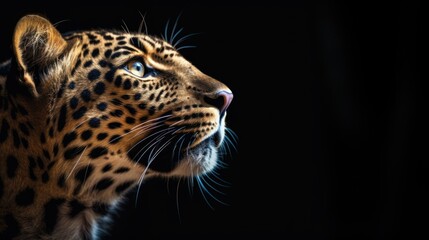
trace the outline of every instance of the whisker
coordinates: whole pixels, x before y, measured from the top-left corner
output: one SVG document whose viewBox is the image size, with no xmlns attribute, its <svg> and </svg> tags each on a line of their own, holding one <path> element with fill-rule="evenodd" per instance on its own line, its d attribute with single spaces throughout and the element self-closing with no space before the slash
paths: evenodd
<svg viewBox="0 0 429 240">
<path fill-rule="evenodd" d="M 182 46 L 176 49 L 178 51 L 179 51 L 183 49 L 194 48 L 195 48 L 197 47 L 192 45 L 188 45 L 186 46 Z"/>
<path fill-rule="evenodd" d="M 231 134 L 231 138 L 235 141 L 233 142 L 238 143 L 238 136 L 234 131 L 229 128 L 225 128 L 226 131 L 230 136 Z"/>
<path fill-rule="evenodd" d="M 145 20 L 146 14 L 145 12 L 144 16 L 139 10 L 139 13 L 142 18 L 142 20 L 140 24 L 138 29 L 138 33 L 140 34 L 142 33 L 142 29 L 144 25 L 145 34 L 148 35 L 148 30 L 147 25 Z M 140 45 L 140 42 L 139 43 Z"/>
<path fill-rule="evenodd" d="M 203 184 L 200 180 L 198 176 L 196 178 L 197 181 L 197 185 L 201 193 L 203 198 L 209 207 L 213 210 L 214 210 L 214 209 L 208 200 L 204 193 L 206 191 L 207 193 L 207 189 L 203 186 Z"/>
<path fill-rule="evenodd" d="M 177 45 L 178 47 L 178 43 L 179 44 L 192 36 L 194 36 L 199 34 L 201 33 L 190 33 L 192 34 L 188 34 L 182 37 L 178 40 L 177 41 L 177 42 L 172 46 L 176 48 Z"/>
<path fill-rule="evenodd" d="M 123 19 L 122 21 L 124 25 L 123 27 L 122 25 L 123 30 L 127 33 L 130 33 L 129 29 L 127 25 Z"/>
<path fill-rule="evenodd" d="M 68 176 L 67 175 L 66 180 L 71 176 L 76 167 L 80 161 L 83 155 L 87 148 L 87 145 L 82 152 L 78 159 L 74 165 Z"/>
<path fill-rule="evenodd" d="M 168 20 L 165 27 L 164 31 L 164 35 L 162 37 L 166 42 L 170 42 L 168 40 L 168 32 L 169 24 L 170 20 Z"/>
<path fill-rule="evenodd" d="M 172 44 L 173 44 L 174 39 L 173 36 L 175 35 L 175 31 L 177 26 L 178 21 L 180 18 L 181 14 L 179 14 L 178 17 L 177 17 L 172 30 L 171 32 L 170 39 L 169 43 Z"/>
<path fill-rule="evenodd" d="M 173 36 L 171 40 L 171 44 L 174 45 L 174 41 L 178 36 L 184 29 L 185 28 L 180 28 Z"/>
<path fill-rule="evenodd" d="M 144 122 L 137 125 L 132 128 L 131 129 L 131 130 L 145 124 L 155 121 L 161 120 L 172 116 L 172 114 L 168 114 L 170 115 L 167 115 L 159 117 L 152 119 L 149 120 Z"/>
<path fill-rule="evenodd" d="M 180 208 L 179 205 L 179 189 L 182 178 L 179 178 L 178 183 L 177 181 L 176 196 L 176 207 L 179 220 L 180 224 L 181 222 Z"/>
<path fill-rule="evenodd" d="M 206 180 L 205 181 L 205 177 L 201 177 L 200 180 L 204 182 L 209 188 L 215 191 L 220 194 L 224 195 L 226 194 L 222 192 L 214 187 Z"/>
<path fill-rule="evenodd" d="M 157 136 L 156 138 L 151 140 L 148 144 L 145 151 L 144 151 L 136 162 L 135 165 L 141 160 L 141 157 L 143 157 L 149 148 L 153 147 L 155 145 L 164 138 L 164 136 L 172 132 L 173 132 L 174 129 L 165 129 L 158 132 L 151 134 L 151 136 L 150 137 L 154 135 L 161 134 L 161 136 Z M 145 149 L 145 148 L 142 148 L 136 155 L 136 156 L 140 155 L 141 151 Z M 165 131 L 167 132 L 163 133 L 161 133 Z"/>
</svg>

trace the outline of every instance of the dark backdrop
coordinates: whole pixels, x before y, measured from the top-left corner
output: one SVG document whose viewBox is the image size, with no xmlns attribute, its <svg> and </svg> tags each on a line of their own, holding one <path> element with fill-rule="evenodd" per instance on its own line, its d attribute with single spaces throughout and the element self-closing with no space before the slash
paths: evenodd
<svg viewBox="0 0 429 240">
<path fill-rule="evenodd" d="M 79 29 L 108 28 L 120 29 L 124 22 L 130 30 L 137 30 L 141 19 L 139 12 L 145 14 L 150 34 L 161 35 L 167 20 L 173 21 L 180 15 L 178 25 L 184 28 L 184 34 L 200 33 L 186 41 L 197 48 L 182 50 L 183 55 L 204 72 L 226 83 L 236 95 L 228 113 L 228 125 L 239 137 L 238 150 L 224 160 L 228 167 L 218 170 L 218 185 L 212 182 L 214 188 L 202 194 L 197 185 L 189 186 L 186 182 L 151 180 L 142 185 L 139 193 L 133 192 L 115 217 L 110 239 L 168 239 L 178 235 L 191 239 L 221 239 L 226 236 L 254 237 L 268 239 L 390 239 L 397 237 L 411 239 L 420 235 L 428 237 L 428 173 L 427 139 L 422 129 L 428 118 L 423 116 L 427 108 L 422 101 L 424 90 L 420 82 L 418 55 L 421 51 L 420 37 L 422 30 L 420 5 L 409 1 L 378 3 L 360 1 L 354 4 L 334 3 L 287 2 L 281 6 L 268 0 L 256 5 L 221 2 L 206 4 L 175 2 L 165 5 L 124 1 L 114 3 L 66 3 L 62 1 L 46 3 L 17 3 L 10 7 L 2 6 L 0 35 L 1 61 L 11 56 L 10 42 L 15 22 L 25 13 L 37 13 L 47 16 L 63 32 Z"/>
</svg>

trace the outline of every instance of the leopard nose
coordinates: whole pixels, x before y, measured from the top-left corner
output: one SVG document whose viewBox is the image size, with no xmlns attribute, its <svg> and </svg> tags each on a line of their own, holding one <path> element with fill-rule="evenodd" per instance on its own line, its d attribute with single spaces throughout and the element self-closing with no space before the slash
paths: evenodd
<svg viewBox="0 0 429 240">
<path fill-rule="evenodd" d="M 222 90 L 217 92 L 211 96 L 205 97 L 205 101 L 209 104 L 219 109 L 220 113 L 220 116 L 223 116 L 232 101 L 233 97 L 233 96 L 232 92 L 227 90 Z"/>
</svg>

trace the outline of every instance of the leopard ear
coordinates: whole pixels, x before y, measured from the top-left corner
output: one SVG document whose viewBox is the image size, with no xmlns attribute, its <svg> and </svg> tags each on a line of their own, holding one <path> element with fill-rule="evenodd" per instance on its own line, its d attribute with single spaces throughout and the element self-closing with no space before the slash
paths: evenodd
<svg viewBox="0 0 429 240">
<path fill-rule="evenodd" d="M 67 43 L 55 27 L 45 18 L 35 15 L 28 15 L 21 18 L 16 25 L 13 40 L 13 50 L 15 57 L 18 70 L 18 78 L 21 84 L 27 87 L 30 93 L 35 96 L 38 96 L 37 88 L 40 83 L 39 74 L 43 72 L 48 65 L 56 60 L 65 50 L 67 46 Z"/>
</svg>

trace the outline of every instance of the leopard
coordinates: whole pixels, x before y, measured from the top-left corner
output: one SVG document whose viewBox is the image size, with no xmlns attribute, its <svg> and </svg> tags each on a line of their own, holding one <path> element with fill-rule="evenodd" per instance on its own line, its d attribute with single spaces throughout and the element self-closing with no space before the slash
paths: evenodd
<svg viewBox="0 0 429 240">
<path fill-rule="evenodd" d="M 193 178 L 210 174 L 220 167 L 223 149 L 227 143 L 230 128 L 226 127 L 226 115 L 233 98 L 232 90 L 220 81 L 202 72 L 182 55 L 174 45 L 163 38 L 136 31 L 96 29 L 71 31 L 63 33 L 45 16 L 38 14 L 26 14 L 16 22 L 11 43 L 12 56 L 0 64 L 0 239 L 99 239 L 106 226 L 111 214 L 126 198 L 128 193 L 149 179 Z"/>
</svg>

